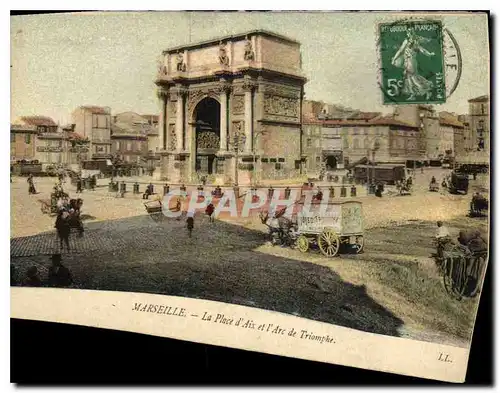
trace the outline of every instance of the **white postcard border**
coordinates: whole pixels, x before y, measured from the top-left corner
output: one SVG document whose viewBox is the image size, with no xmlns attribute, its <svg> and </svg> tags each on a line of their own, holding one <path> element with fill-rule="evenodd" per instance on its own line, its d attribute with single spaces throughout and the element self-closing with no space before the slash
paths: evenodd
<svg viewBox="0 0 500 393">
<path fill-rule="evenodd" d="M 11 318 L 56 322 L 126 331 L 165 337 L 309 360 L 450 382 L 464 382 L 466 373 L 469 353 L 468 349 L 364 332 L 331 324 L 313 321 L 281 313 L 243 306 L 197 299 L 142 293 L 45 288 L 41 289 L 13 287 L 11 291 Z M 315 337 L 325 337 L 322 343 L 317 339 L 313 339 L 306 334 L 311 334 Z M 148 305 L 156 305 L 156 312 L 152 312 L 153 308 Z M 295 336 L 289 336 L 292 329 L 296 332 Z M 212 319 L 207 321 L 208 315 L 212 315 Z M 139 310 L 149 308 L 150 312 Z M 217 314 L 225 316 L 217 319 Z"/>
</svg>

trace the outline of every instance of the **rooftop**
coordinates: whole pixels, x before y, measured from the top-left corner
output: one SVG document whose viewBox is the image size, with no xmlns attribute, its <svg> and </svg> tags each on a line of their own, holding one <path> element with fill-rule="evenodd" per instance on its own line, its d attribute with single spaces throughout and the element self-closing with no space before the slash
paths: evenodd
<svg viewBox="0 0 500 393">
<path fill-rule="evenodd" d="M 247 36 L 259 35 L 271 37 L 279 39 L 279 40 L 299 45 L 301 44 L 297 41 L 289 38 L 266 30 L 256 29 L 258 30 L 253 30 L 236 34 L 218 37 L 207 40 L 197 42 L 178 46 L 170 48 L 162 52 L 164 54 L 176 52 L 182 49 L 197 48 L 209 46 L 212 46 L 213 44 L 217 44 L 221 41 L 225 42 L 226 41 L 241 39 Z"/>
<path fill-rule="evenodd" d="M 29 131 L 36 132 L 37 130 L 36 126 L 32 125 L 16 124 L 12 124 L 10 125 L 11 131 Z"/>
<path fill-rule="evenodd" d="M 110 108 L 108 107 L 104 107 L 89 105 L 85 105 L 78 108 L 89 111 L 96 114 L 110 114 L 111 112 Z"/>
<path fill-rule="evenodd" d="M 482 96 L 481 96 L 474 98 L 468 100 L 469 103 L 474 102 L 488 102 L 489 100 L 489 95 L 484 95 Z"/>
<path fill-rule="evenodd" d="M 380 116 L 373 118 L 363 117 L 356 119 L 338 119 L 324 120 L 309 118 L 305 117 L 303 121 L 304 125 L 312 125 L 335 126 L 398 126 L 407 128 L 418 129 L 419 127 L 400 121 L 395 119 L 390 116 Z"/>
<path fill-rule="evenodd" d="M 38 126 L 57 126 L 57 125 L 52 118 L 45 116 L 23 116 L 19 119 L 29 125 Z"/>
<path fill-rule="evenodd" d="M 440 125 L 444 125 L 459 128 L 464 128 L 464 123 L 458 120 L 458 119 L 455 115 L 448 112 L 440 112 L 439 115 L 439 121 Z"/>
</svg>

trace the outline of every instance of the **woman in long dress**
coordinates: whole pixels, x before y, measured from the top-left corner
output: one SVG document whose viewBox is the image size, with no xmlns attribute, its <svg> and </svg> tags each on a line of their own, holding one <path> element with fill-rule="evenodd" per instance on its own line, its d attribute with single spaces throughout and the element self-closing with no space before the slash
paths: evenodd
<svg viewBox="0 0 500 393">
<path fill-rule="evenodd" d="M 419 52 L 429 57 L 436 55 L 432 52 L 430 52 L 421 46 L 421 42 L 429 42 L 431 39 L 419 36 L 415 32 L 413 28 L 409 28 L 407 31 L 407 37 L 392 59 L 391 63 L 398 68 L 403 68 L 403 93 L 409 96 L 407 100 L 413 100 L 417 96 L 421 96 L 425 95 L 428 100 L 432 94 L 433 82 L 418 74 L 418 67 L 417 56 Z"/>
</svg>

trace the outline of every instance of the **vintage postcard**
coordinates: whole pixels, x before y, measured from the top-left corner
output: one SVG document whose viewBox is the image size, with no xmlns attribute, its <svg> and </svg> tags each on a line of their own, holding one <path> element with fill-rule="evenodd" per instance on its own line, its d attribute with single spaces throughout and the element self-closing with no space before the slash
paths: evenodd
<svg viewBox="0 0 500 393">
<path fill-rule="evenodd" d="M 490 136 L 490 91 L 489 14 L 477 12 L 392 12 L 101 12 L 11 16 L 11 317 L 76 324 L 142 333 L 451 382 L 464 382 L 477 309 L 488 264 L 489 242 Z"/>
</svg>

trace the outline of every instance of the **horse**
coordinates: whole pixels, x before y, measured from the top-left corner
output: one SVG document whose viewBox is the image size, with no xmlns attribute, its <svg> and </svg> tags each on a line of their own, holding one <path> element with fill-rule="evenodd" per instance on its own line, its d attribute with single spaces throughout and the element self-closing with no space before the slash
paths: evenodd
<svg viewBox="0 0 500 393">
<path fill-rule="evenodd" d="M 292 220 L 291 220 L 283 216 L 286 211 L 286 207 L 277 212 L 270 218 L 270 212 L 260 212 L 259 217 L 262 223 L 267 226 L 269 231 L 268 234 L 271 238 L 271 242 L 273 245 L 277 244 L 279 239 L 281 245 L 291 244 L 292 240 L 290 235 L 295 225 Z"/>
</svg>

